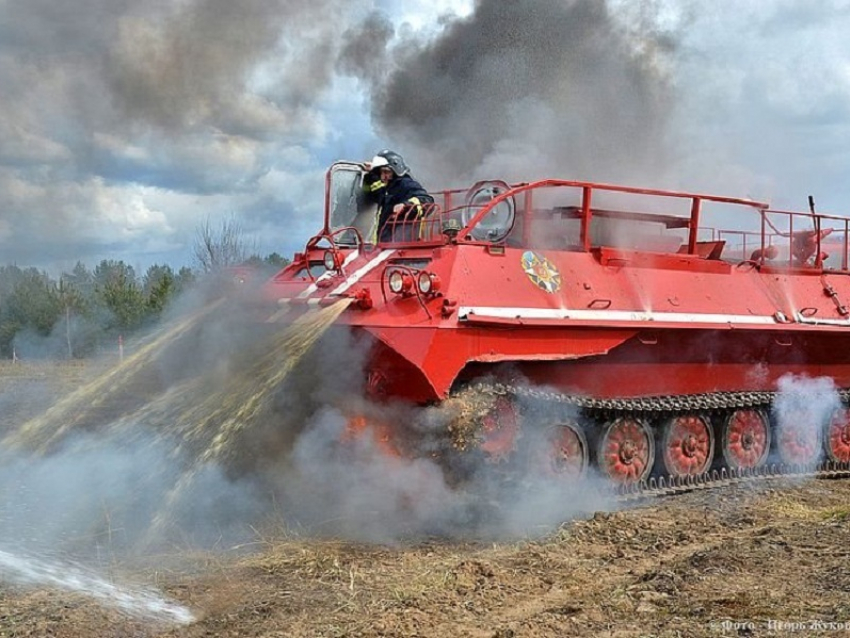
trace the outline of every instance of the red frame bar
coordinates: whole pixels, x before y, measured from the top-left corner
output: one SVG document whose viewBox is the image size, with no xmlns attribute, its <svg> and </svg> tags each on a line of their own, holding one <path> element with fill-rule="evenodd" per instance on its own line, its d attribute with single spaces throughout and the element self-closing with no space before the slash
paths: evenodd
<svg viewBox="0 0 850 638">
<path fill-rule="evenodd" d="M 767 204 L 753 200 L 656 189 L 646 189 L 599 183 L 549 179 L 516 186 L 493 198 L 487 205 L 482 207 L 460 232 L 458 236 L 460 241 L 473 241 L 471 230 L 494 208 L 507 199 L 535 189 L 557 187 L 578 188 L 582 189 L 582 217 L 581 240 L 585 250 L 590 249 L 589 225 L 592 215 L 590 204 L 593 190 L 639 195 L 665 197 L 677 199 L 688 199 L 701 202 L 706 201 L 751 207 L 761 211 L 768 208 Z M 692 254 L 694 249 L 691 245 L 691 239 L 695 243 L 701 204 L 692 205 L 691 220 L 689 224 L 689 250 Z M 527 218 L 530 210 L 525 210 Z M 694 225 L 694 214 L 697 218 Z"/>
<path fill-rule="evenodd" d="M 698 232 L 701 206 L 701 198 L 695 196 L 692 200 L 688 244 L 688 253 L 693 255 L 696 251 L 697 237 Z"/>
<path fill-rule="evenodd" d="M 823 269 L 821 232 L 824 220 L 832 220 L 843 227 L 842 253 L 839 270 L 846 273 L 850 264 L 850 220 L 845 217 L 809 212 L 770 210 L 766 203 L 748 199 L 675 191 L 629 187 L 610 184 L 569 180 L 547 179 L 529 183 L 516 184 L 495 197 L 478 211 L 458 233 L 458 241 L 476 242 L 471 233 L 472 229 L 491 211 L 503 201 L 524 194 L 524 206 L 516 212 L 523 215 L 523 241 L 526 246 L 531 243 L 532 235 L 534 190 L 545 188 L 562 187 L 581 190 L 580 222 L 580 244 L 585 252 L 592 249 L 590 227 L 594 214 L 592 206 L 594 190 L 628 194 L 691 200 L 691 209 L 687 224 L 688 231 L 687 252 L 696 255 L 703 202 L 737 205 L 756 209 L 760 216 L 760 229 L 756 231 L 712 231 L 712 237 L 721 237 L 725 234 L 742 235 L 742 260 L 748 259 L 747 251 L 749 235 L 758 235 L 763 253 L 758 260 L 761 265 L 766 262 L 764 250 L 768 245 L 773 245 L 776 237 L 788 237 L 789 251 L 787 262 L 788 267 L 796 267 L 793 252 L 795 217 L 801 215 L 811 216 L 814 226 L 813 237 L 816 247 L 814 262 L 802 266 Z M 330 189 L 332 173 L 337 166 L 365 170 L 365 164 L 353 162 L 337 162 L 329 168 L 325 176 L 324 225 L 321 234 L 313 240 L 330 235 Z M 438 191 L 443 199 L 442 219 L 454 212 L 455 195 L 466 193 L 465 188 Z M 788 220 L 787 233 L 778 229 L 768 218 L 768 214 L 785 215 Z M 427 243 L 443 243 L 431 230 Z M 457 210 L 464 208 L 462 202 Z"/>
</svg>

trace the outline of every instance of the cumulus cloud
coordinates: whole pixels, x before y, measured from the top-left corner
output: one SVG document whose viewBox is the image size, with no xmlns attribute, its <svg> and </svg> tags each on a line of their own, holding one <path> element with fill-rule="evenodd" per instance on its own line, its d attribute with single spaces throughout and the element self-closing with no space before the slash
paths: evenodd
<svg viewBox="0 0 850 638">
<path fill-rule="evenodd" d="M 556 176 L 748 195 L 792 206 L 814 192 L 822 209 L 840 211 L 848 192 L 841 174 L 847 163 L 850 75 L 846 37 L 850 13 L 847 1 L 730 3 L 596 0 L 462 0 L 348 3 L 338 0 L 249 0 L 235 4 L 220 0 L 80 0 L 71 4 L 34 0 L 2 0 L 0 52 L 0 250 L 21 263 L 43 265 L 59 255 L 84 260 L 93 255 L 140 261 L 189 259 L 192 226 L 208 215 L 237 213 L 267 251 L 294 251 L 320 224 L 324 167 L 334 159 L 368 157 L 380 146 L 398 147 L 430 187 L 457 186 L 468 177 L 529 178 Z M 151 246 L 167 246 L 169 252 L 151 252 Z"/>
<path fill-rule="evenodd" d="M 335 24 L 317 17 L 334 13 L 344 21 L 352 9 L 338 0 L 324 0 L 307 4 L 285 0 L 252 0 L 235 5 L 217 0 L 139 3 L 87 0 L 73 5 L 24 0 L 6 0 L 0 34 L 0 79 L 5 89 L 0 99 L 0 210 L 10 243 L 2 245 L 7 258 L 40 265 L 55 259 L 86 259 L 96 245 L 117 259 L 140 253 L 174 232 L 211 211 L 185 208 L 158 209 L 149 201 L 157 191 L 207 199 L 226 193 L 221 212 L 243 202 L 243 194 L 257 187 L 262 177 L 279 164 L 271 153 L 323 139 L 329 131 L 319 103 L 331 83 Z"/>
<path fill-rule="evenodd" d="M 676 66 L 677 82 L 682 88 L 680 126 L 687 149 L 678 179 L 680 183 L 687 179 L 695 186 L 767 199 L 779 207 L 805 208 L 806 194 L 813 193 L 824 211 L 841 212 L 850 193 L 839 176 L 849 160 L 847 144 L 850 131 L 850 82 L 844 61 L 850 54 L 850 45 L 842 35 L 850 23 L 850 5 L 844 0 L 821 0 L 810 3 L 778 1 L 736 4 L 733 11 L 729 3 L 703 4 L 689 3 L 675 16 L 681 37 Z"/>
</svg>

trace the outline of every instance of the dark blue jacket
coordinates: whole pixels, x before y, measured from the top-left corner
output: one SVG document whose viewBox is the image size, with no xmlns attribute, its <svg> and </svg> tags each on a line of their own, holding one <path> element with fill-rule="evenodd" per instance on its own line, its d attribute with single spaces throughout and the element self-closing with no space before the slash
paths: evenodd
<svg viewBox="0 0 850 638">
<path fill-rule="evenodd" d="M 385 188 L 377 177 L 368 173 L 364 181 L 364 190 L 369 201 L 378 205 L 377 209 L 379 241 L 393 241 L 393 224 L 386 225 L 393 213 L 393 208 L 399 204 L 405 204 L 413 207 L 411 213 L 405 216 L 406 220 L 411 221 L 421 216 L 423 212 L 422 205 L 435 202 L 427 192 L 415 179 L 408 175 L 393 178 Z"/>
</svg>

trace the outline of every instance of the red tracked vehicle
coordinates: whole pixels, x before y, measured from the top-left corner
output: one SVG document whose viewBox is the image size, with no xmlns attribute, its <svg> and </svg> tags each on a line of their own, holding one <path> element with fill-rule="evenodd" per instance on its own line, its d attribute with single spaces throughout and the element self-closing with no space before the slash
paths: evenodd
<svg viewBox="0 0 850 638">
<path fill-rule="evenodd" d="M 842 400 L 850 387 L 850 281 L 848 265 L 848 219 L 813 212 L 772 211 L 765 203 L 743 199 L 552 179 L 530 183 L 479 182 L 468 189 L 434 193 L 436 202 L 419 218 L 393 220 L 393 242 L 371 243 L 375 213 L 361 203 L 362 164 L 339 162 L 327 174 L 324 227 L 291 263 L 262 287 L 264 299 L 277 307 L 268 321 L 285 321 L 305 308 L 352 300 L 338 321 L 369 343 L 367 394 L 374 400 L 402 399 L 420 405 L 438 403 L 473 386 L 491 400 L 476 437 L 482 451 L 500 459 L 511 455 L 526 427 L 548 432 L 545 461 L 554 471 L 580 475 L 591 464 L 618 483 L 643 481 L 653 470 L 676 476 L 698 475 L 720 465 L 734 469 L 756 468 L 772 457 L 790 465 L 809 465 L 822 458 L 850 462 L 850 425 L 843 409 L 813 428 L 803 406 L 799 417 L 779 424 L 771 411 L 781 377 L 831 377 Z"/>
</svg>

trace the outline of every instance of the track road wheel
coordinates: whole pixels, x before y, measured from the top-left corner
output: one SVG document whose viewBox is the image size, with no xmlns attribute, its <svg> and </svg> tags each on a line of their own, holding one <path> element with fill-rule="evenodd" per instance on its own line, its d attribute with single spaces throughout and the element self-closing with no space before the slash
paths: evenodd
<svg viewBox="0 0 850 638">
<path fill-rule="evenodd" d="M 499 397 L 496 401 L 493 409 L 484 417 L 481 427 L 481 442 L 479 447 L 491 461 L 500 462 L 507 459 L 510 454 L 514 451 L 519 431 L 519 421 L 515 406 L 510 400 L 504 397 Z"/>
<path fill-rule="evenodd" d="M 582 431 L 576 423 L 568 422 L 553 426 L 547 433 L 542 458 L 544 475 L 572 480 L 581 478 L 585 473 L 589 463 L 589 453 L 586 439 Z"/>
<path fill-rule="evenodd" d="M 770 447 L 770 430 L 768 421 L 764 414 L 757 410 L 751 409 L 739 409 L 731 413 L 724 423 L 722 441 L 722 451 L 726 464 L 732 469 L 749 469 L 758 467 L 766 461 Z"/>
<path fill-rule="evenodd" d="M 822 440 L 823 426 L 812 422 L 812 415 L 803 411 L 798 414 L 793 413 L 785 417 L 782 424 L 777 428 L 777 434 L 776 445 L 779 456 L 782 462 L 789 465 L 811 465 L 817 463 L 821 456 L 823 444 Z"/>
<path fill-rule="evenodd" d="M 654 439 L 648 426 L 642 421 L 633 417 L 625 416 L 609 422 L 604 426 L 604 433 L 600 441 L 598 458 L 600 471 L 616 483 L 621 484 L 637 483 L 647 478 L 654 463 Z"/>
<path fill-rule="evenodd" d="M 850 463 L 850 411 L 845 408 L 840 408 L 834 412 L 831 419 L 826 426 L 826 430 L 824 439 L 825 449 L 828 460 L 840 463 Z"/>
<path fill-rule="evenodd" d="M 694 414 L 674 416 L 662 424 L 661 445 L 661 458 L 665 472 L 672 476 L 694 476 L 703 474 L 709 469 L 713 459 L 715 446 L 714 435 L 711 427 L 706 417 Z"/>
</svg>

